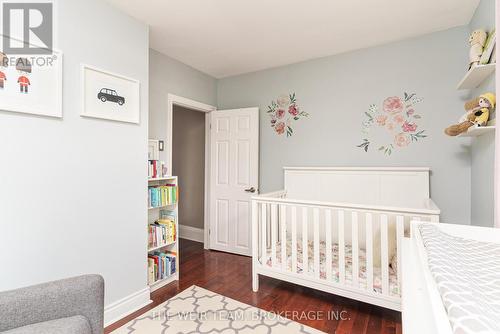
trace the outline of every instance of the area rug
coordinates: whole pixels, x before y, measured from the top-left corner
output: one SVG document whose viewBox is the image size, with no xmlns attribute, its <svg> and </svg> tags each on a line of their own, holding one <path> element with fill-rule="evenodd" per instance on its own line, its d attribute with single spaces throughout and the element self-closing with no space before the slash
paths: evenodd
<svg viewBox="0 0 500 334">
<path fill-rule="evenodd" d="M 134 333 L 139 334 L 174 334 L 183 333 L 187 334 L 204 333 L 220 333 L 224 334 L 239 333 L 263 333 L 271 334 L 286 333 L 324 333 L 319 331 L 272 313 L 242 303 L 196 286 L 192 286 L 167 301 L 111 333 L 116 334 Z"/>
</svg>

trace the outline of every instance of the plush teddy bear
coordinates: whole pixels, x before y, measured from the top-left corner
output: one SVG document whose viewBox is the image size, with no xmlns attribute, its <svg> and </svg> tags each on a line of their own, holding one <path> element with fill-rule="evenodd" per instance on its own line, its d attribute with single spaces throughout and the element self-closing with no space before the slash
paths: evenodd
<svg viewBox="0 0 500 334">
<path fill-rule="evenodd" d="M 479 29 L 472 32 L 469 38 L 469 43 L 471 47 L 469 55 L 470 60 L 469 65 L 469 69 L 479 64 L 484 48 L 487 38 L 487 34 L 484 29 Z"/>
<path fill-rule="evenodd" d="M 445 133 L 450 136 L 456 136 L 462 133 L 467 131 L 470 127 L 475 126 L 486 126 L 489 119 L 490 114 L 495 107 L 496 99 L 495 95 L 492 93 L 485 93 L 479 97 L 469 101 L 465 103 L 465 109 L 467 112 L 460 118 L 459 123 L 451 126 L 445 129 Z"/>
</svg>

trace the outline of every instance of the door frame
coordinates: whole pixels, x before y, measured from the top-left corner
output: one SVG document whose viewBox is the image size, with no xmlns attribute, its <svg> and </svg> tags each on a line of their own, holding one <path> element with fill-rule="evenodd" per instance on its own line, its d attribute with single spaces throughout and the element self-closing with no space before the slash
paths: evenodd
<svg viewBox="0 0 500 334">
<path fill-rule="evenodd" d="M 209 229 L 210 225 L 209 206 L 210 182 L 210 138 L 210 112 L 217 110 L 216 107 L 169 93 L 167 96 L 167 141 L 166 146 L 168 150 L 167 156 L 168 160 L 167 164 L 168 170 L 172 175 L 172 163 L 173 141 L 173 109 L 174 105 L 183 107 L 205 113 L 205 149 L 204 202 L 204 249 L 209 249 L 210 247 Z"/>
</svg>

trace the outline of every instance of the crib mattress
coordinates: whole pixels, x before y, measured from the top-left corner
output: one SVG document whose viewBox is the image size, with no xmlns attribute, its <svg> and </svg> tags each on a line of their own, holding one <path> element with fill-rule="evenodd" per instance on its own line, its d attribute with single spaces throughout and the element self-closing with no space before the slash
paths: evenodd
<svg viewBox="0 0 500 334">
<path fill-rule="evenodd" d="M 453 329 L 454 333 L 500 333 L 500 244 L 483 242 L 455 237 L 443 232 L 435 226 L 429 225 L 420 225 L 420 231 L 427 254 L 428 265 L 436 283 Z"/>
<path fill-rule="evenodd" d="M 366 257 L 366 253 L 364 249 L 359 249 L 358 253 L 359 275 L 359 287 L 362 289 L 367 289 Z M 345 284 L 352 286 L 352 247 L 349 245 L 345 245 Z M 339 277 L 338 254 L 339 249 L 338 244 L 332 244 L 332 281 L 339 283 Z M 389 266 L 389 294 L 393 296 L 400 296 L 397 278 L 397 273 Z M 320 241 L 320 278 L 326 280 L 326 242 Z M 378 293 L 382 293 L 382 277 L 381 268 L 373 267 L 373 290 Z M 312 241 L 308 242 L 308 269 L 307 273 L 314 276 L 314 246 Z M 297 243 L 297 273 L 304 273 L 302 243 Z M 286 247 L 287 261 L 287 269 L 292 272 L 291 241 L 289 240 Z M 281 243 L 277 241 L 276 250 L 276 257 L 275 268 L 281 268 Z M 271 251 L 269 248 L 265 263 L 267 266 L 272 267 L 272 256 Z M 262 264 L 262 257 L 260 261 Z"/>
</svg>

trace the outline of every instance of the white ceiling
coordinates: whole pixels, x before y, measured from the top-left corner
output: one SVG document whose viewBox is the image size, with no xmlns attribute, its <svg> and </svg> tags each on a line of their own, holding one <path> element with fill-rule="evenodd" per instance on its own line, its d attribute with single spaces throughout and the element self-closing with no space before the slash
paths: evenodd
<svg viewBox="0 0 500 334">
<path fill-rule="evenodd" d="M 152 48 L 208 74 L 218 78 L 250 72 L 396 41 L 469 23 L 480 0 L 107 0 L 132 16 L 150 25 L 150 42 Z"/>
</svg>

